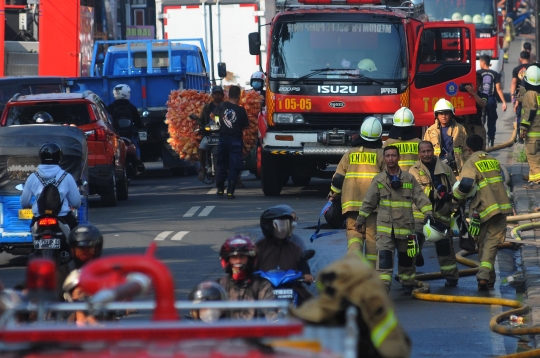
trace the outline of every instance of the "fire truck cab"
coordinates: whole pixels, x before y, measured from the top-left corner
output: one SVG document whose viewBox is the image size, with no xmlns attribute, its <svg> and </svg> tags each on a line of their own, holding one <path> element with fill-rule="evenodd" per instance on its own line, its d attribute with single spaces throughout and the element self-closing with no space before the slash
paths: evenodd
<svg viewBox="0 0 540 358">
<path fill-rule="evenodd" d="M 306 0 L 305 4 L 291 5 L 279 11 L 272 20 L 265 66 L 267 75 L 266 111 L 259 120 L 260 140 L 261 144 L 259 165 L 263 193 L 268 196 L 279 195 L 283 186 L 291 176 L 295 185 L 306 185 L 312 177 L 329 177 L 332 173 L 324 170 L 331 164 L 337 164 L 344 153 L 351 149 L 351 139 L 359 130 L 364 119 L 370 115 L 378 118 L 386 131 L 390 128 L 394 112 L 402 106 L 409 107 L 414 113 L 420 136 L 422 127 L 433 124 L 433 106 L 441 98 L 446 98 L 454 104 L 458 116 L 476 112 L 475 103 L 464 88 L 466 84 L 475 84 L 475 26 L 461 21 L 428 22 L 423 10 L 423 4 L 398 7 L 374 4 L 375 0 L 349 0 L 341 6 L 329 1 Z M 260 55 L 258 32 L 250 35 L 250 54 Z"/>
</svg>

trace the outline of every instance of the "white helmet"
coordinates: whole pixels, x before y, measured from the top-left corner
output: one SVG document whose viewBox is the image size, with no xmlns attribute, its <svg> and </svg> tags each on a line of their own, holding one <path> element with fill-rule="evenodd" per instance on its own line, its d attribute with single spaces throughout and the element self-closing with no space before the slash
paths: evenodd
<svg viewBox="0 0 540 358">
<path fill-rule="evenodd" d="M 494 21 L 494 20 L 493 16 L 488 14 L 487 16 L 486 14 L 483 20 L 483 23 L 486 25 L 493 25 Z"/>
<path fill-rule="evenodd" d="M 472 17 L 470 16 L 472 15 L 463 15 L 462 20 L 466 23 L 472 23 L 473 21 Z"/>
<path fill-rule="evenodd" d="M 74 302 L 70 292 L 78 286 L 81 273 L 81 269 L 77 269 L 70 272 L 68 276 L 66 278 L 63 284 L 63 289 L 64 293 L 63 295 L 66 301 L 70 302 Z"/>
<path fill-rule="evenodd" d="M 372 72 L 377 71 L 377 69 L 374 62 L 370 59 L 364 59 L 360 61 L 357 66 L 359 70 L 364 71 Z"/>
<path fill-rule="evenodd" d="M 369 141 L 375 141 L 379 139 L 382 135 L 382 127 L 381 123 L 378 118 L 372 117 L 367 117 L 363 122 L 360 129 L 360 135 L 362 139 Z"/>
<path fill-rule="evenodd" d="M 260 90 L 264 87 L 265 77 L 264 73 L 259 71 L 252 73 L 252 75 L 250 81 L 250 85 L 256 90 Z"/>
<path fill-rule="evenodd" d="M 120 84 L 116 86 L 115 86 L 113 90 L 113 95 L 116 100 L 121 99 L 125 99 L 129 100 L 130 98 L 130 87 L 126 84 Z"/>
<path fill-rule="evenodd" d="M 452 14 L 452 18 L 451 16 L 452 21 L 458 21 L 462 20 L 462 15 L 458 12 L 454 12 L 456 13 Z"/>
<path fill-rule="evenodd" d="M 466 197 L 469 198 L 471 198 L 475 196 L 477 191 L 477 185 L 474 185 L 470 192 L 468 193 Z M 460 180 L 458 180 L 453 186 L 452 191 L 455 192 L 458 187 L 460 183 Z"/>
<path fill-rule="evenodd" d="M 414 120 L 414 116 L 412 112 L 409 108 L 405 107 L 402 107 L 396 111 L 393 117 L 393 125 L 396 126 L 401 127 L 405 127 L 414 126 L 415 121 Z"/>
<path fill-rule="evenodd" d="M 475 24 L 481 24 L 483 23 L 482 16 L 479 14 L 475 14 L 472 19 L 472 22 Z"/>
<path fill-rule="evenodd" d="M 445 226 L 437 223 L 431 223 L 431 220 L 428 220 L 426 224 L 423 227 L 423 232 L 426 241 L 435 242 L 436 242 L 446 237 L 446 236 L 448 229 L 447 227 L 442 227 Z"/>
<path fill-rule="evenodd" d="M 531 85 L 536 86 L 540 85 L 540 67 L 533 65 L 529 67 L 528 67 L 525 74 L 524 79 L 527 83 Z"/>
<path fill-rule="evenodd" d="M 454 107 L 451 102 L 443 98 L 442 98 L 438 100 L 434 107 L 434 113 L 436 117 L 437 112 L 450 111 L 454 114 L 455 114 Z"/>
</svg>

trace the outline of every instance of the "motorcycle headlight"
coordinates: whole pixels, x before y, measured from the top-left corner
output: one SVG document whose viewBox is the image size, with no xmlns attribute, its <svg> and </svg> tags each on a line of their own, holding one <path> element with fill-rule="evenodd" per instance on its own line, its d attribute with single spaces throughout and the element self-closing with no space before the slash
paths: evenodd
<svg viewBox="0 0 540 358">
<path fill-rule="evenodd" d="M 150 113 L 150 112 L 145 110 L 145 111 L 142 112 L 142 117 L 148 117 Z"/>
<path fill-rule="evenodd" d="M 273 115 L 273 119 L 274 123 L 281 124 L 303 124 L 306 122 L 305 121 L 302 115 L 297 113 L 274 113 Z"/>
</svg>

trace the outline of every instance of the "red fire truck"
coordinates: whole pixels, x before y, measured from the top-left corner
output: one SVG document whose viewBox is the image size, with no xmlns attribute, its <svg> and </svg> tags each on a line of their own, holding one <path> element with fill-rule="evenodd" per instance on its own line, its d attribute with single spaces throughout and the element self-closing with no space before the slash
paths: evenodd
<svg viewBox="0 0 540 358">
<path fill-rule="evenodd" d="M 296 185 L 306 185 L 312 177 L 327 177 L 333 173 L 324 170 L 330 164 L 338 163 L 343 154 L 351 148 L 351 134 L 358 131 L 363 120 L 368 116 L 378 117 L 386 131 L 391 126 L 393 113 L 403 105 L 413 110 L 418 128 L 433 124 L 433 106 L 439 98 L 446 98 L 454 104 L 458 116 L 476 112 L 475 103 L 465 90 L 463 85 L 475 83 L 475 26 L 461 22 L 427 22 L 422 6 L 396 7 L 375 4 L 376 0 L 347 0 L 346 5 L 331 5 L 337 3 L 329 0 L 304 0 L 304 3 L 285 7 L 273 18 L 267 43 L 268 53 L 265 65 L 267 76 L 266 111 L 259 122 L 261 144 L 258 163 L 264 195 L 278 196 L 290 176 Z M 260 55 L 260 35 L 255 33 L 249 35 L 251 55 Z"/>
</svg>

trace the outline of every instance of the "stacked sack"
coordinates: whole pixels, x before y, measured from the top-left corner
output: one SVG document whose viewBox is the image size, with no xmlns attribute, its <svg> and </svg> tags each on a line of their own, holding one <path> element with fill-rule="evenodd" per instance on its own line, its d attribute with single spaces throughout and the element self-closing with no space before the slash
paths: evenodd
<svg viewBox="0 0 540 358">
<path fill-rule="evenodd" d="M 168 142 L 182 160 L 194 161 L 198 160 L 198 149 L 202 136 L 195 132 L 196 126 L 195 122 L 188 117 L 191 114 L 199 115 L 205 104 L 211 102 L 212 98 L 210 94 L 193 90 L 175 90 L 170 93 L 167 103 L 168 110 L 166 116 L 166 123 L 168 126 L 169 137 Z M 247 91 L 242 90 L 239 105 L 245 108 L 248 115 L 249 122 L 249 126 L 243 130 L 243 139 L 244 145 L 243 152 L 244 156 L 248 154 L 257 143 L 258 129 L 258 115 L 261 109 L 261 103 L 263 98 L 257 91 Z M 224 87 L 226 101 L 228 97 L 228 87 Z"/>
</svg>

